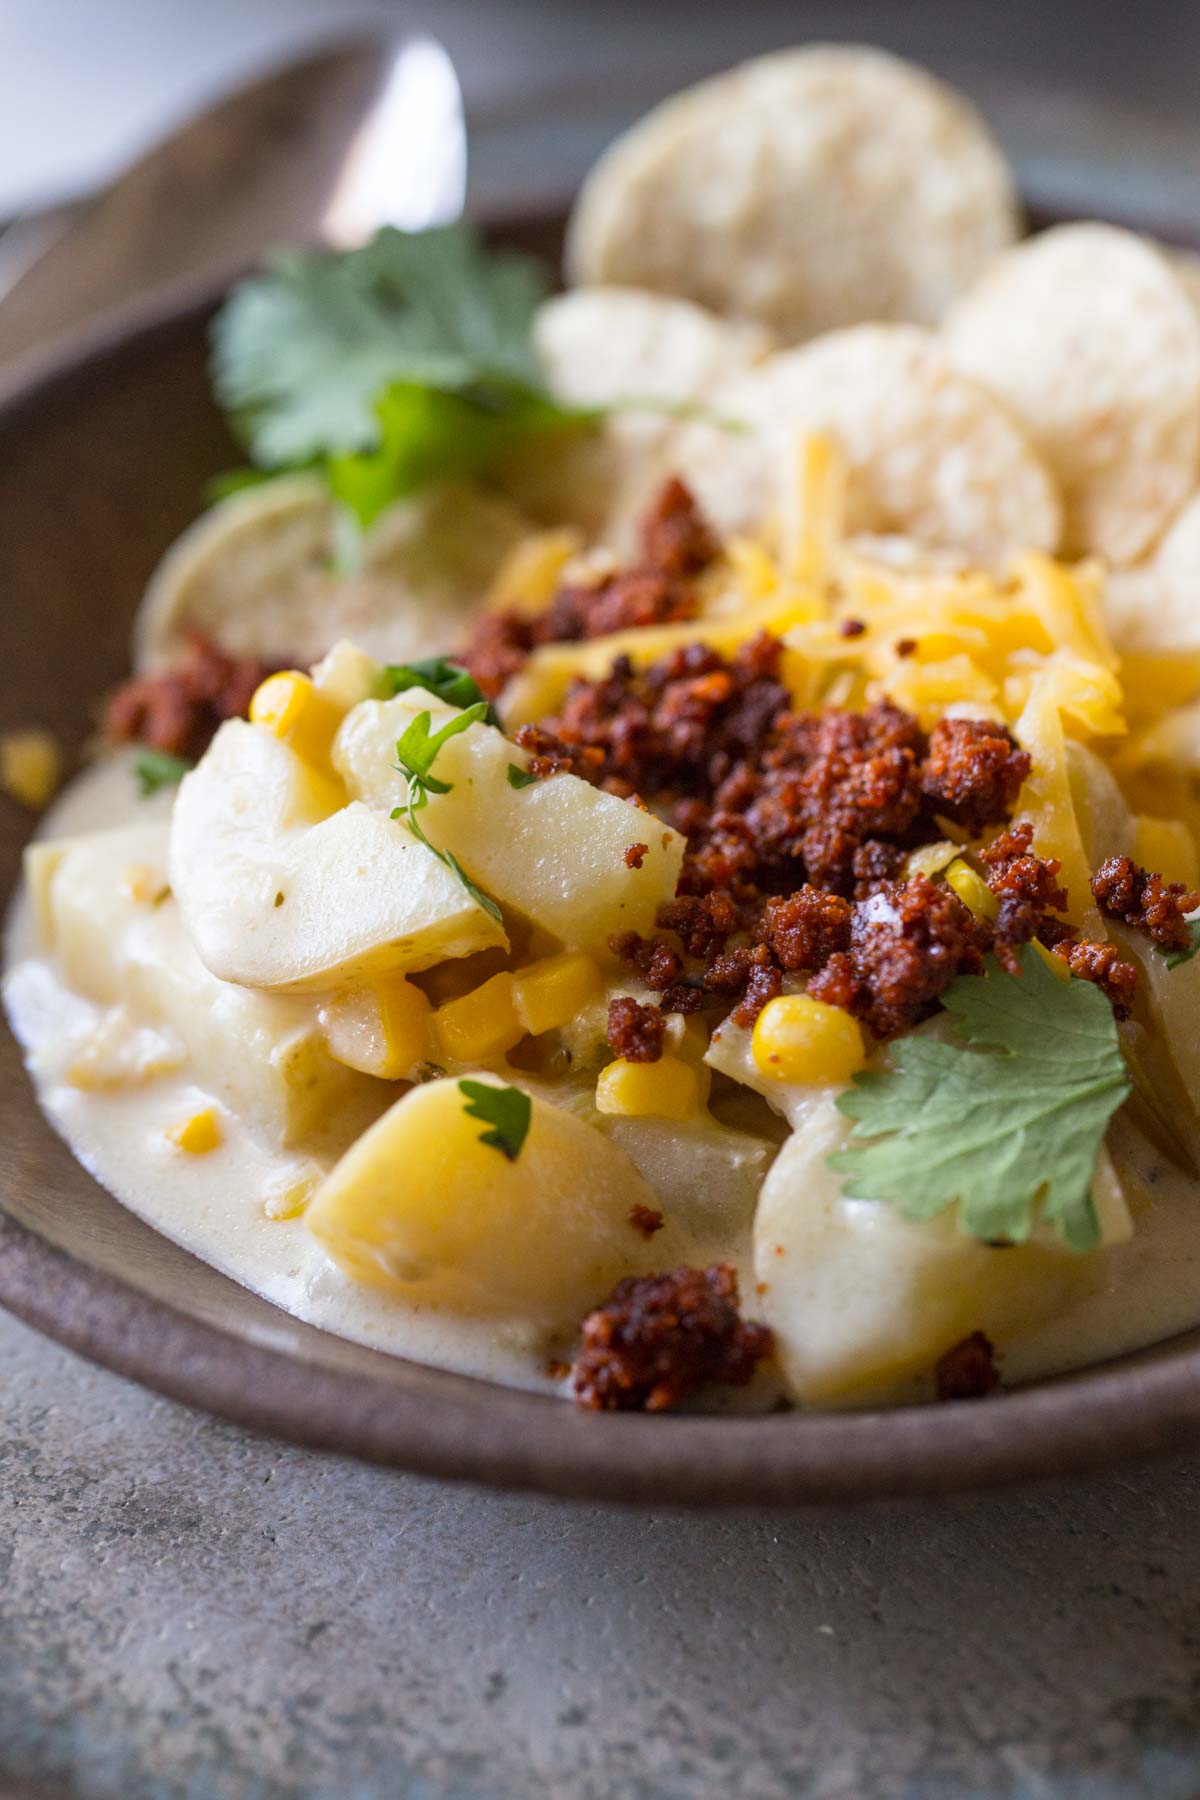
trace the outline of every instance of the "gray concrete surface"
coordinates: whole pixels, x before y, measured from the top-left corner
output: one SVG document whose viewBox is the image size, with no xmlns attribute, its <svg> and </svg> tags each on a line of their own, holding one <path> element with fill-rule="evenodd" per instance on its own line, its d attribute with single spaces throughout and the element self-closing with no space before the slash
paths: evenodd
<svg viewBox="0 0 1200 1800">
<path fill-rule="evenodd" d="M 260 1800 L 293 1794 L 341 1800 L 504 1800 L 812 1796 L 814 1800 L 1007 1796 L 1174 1800 L 1200 1793 L 1200 1457 L 1030 1492 L 835 1515 L 709 1516 L 608 1511 L 444 1487 L 256 1441 L 88 1367 L 0 1315 L 0 1790 L 112 1800 Z"/>
</svg>

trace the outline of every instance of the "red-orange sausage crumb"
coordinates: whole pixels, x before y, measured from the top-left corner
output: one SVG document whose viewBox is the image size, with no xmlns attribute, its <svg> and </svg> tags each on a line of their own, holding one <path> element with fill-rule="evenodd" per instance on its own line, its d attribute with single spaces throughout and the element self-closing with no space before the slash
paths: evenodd
<svg viewBox="0 0 1200 1800">
<path fill-rule="evenodd" d="M 641 1235 L 648 1239 L 664 1227 L 665 1221 L 663 1213 L 639 1202 L 630 1207 L 629 1222 Z"/>
<path fill-rule="evenodd" d="M 646 566 L 676 579 L 697 574 L 716 558 L 719 546 L 715 536 L 701 513 L 689 488 L 676 476 L 663 483 L 641 523 L 641 540 L 643 559 Z"/>
<path fill-rule="evenodd" d="M 1127 856 L 1112 856 L 1104 861 L 1091 882 L 1092 891 L 1103 912 L 1141 931 L 1166 952 L 1187 951 L 1191 942 L 1191 933 L 1184 916 L 1200 907 L 1200 893 L 1177 882 L 1167 883 L 1159 873 L 1151 873 Z"/>
<path fill-rule="evenodd" d="M 1032 765 L 1028 753 L 1018 748 L 1004 726 L 992 722 L 967 719 L 944 719 L 933 726 L 922 774 L 922 791 L 937 811 L 975 833 L 1008 817 Z"/>
<path fill-rule="evenodd" d="M 944 1353 L 935 1366 L 936 1395 L 939 1401 L 947 1401 L 984 1398 L 996 1391 L 1001 1383 L 994 1348 L 988 1337 L 981 1331 L 975 1331 Z"/>
<path fill-rule="evenodd" d="M 630 996 L 622 996 L 609 1001 L 606 1039 L 614 1054 L 633 1062 L 654 1062 L 662 1057 L 664 1038 L 664 1019 L 658 1006 L 642 1003 Z"/>
<path fill-rule="evenodd" d="M 932 1010 L 933 1004 L 957 974 L 982 970 L 978 926 L 972 914 L 952 891 L 919 874 L 904 884 L 889 883 L 854 907 L 848 951 L 833 954 L 807 987 L 811 997 L 846 1008 L 885 1040 L 910 1029 Z"/>
<path fill-rule="evenodd" d="M 1109 1000 L 1118 1019 L 1128 1018 L 1139 977 L 1134 965 L 1121 959 L 1114 945 L 1086 940 L 1064 940 L 1054 947 L 1053 954 L 1065 963 L 1071 975 L 1078 979 L 1088 980 L 1097 985 Z"/>
<path fill-rule="evenodd" d="M 767 1327 L 741 1320 L 738 1310 L 737 1276 L 731 1264 L 717 1264 L 705 1270 L 683 1267 L 667 1273 L 620 1281 L 608 1301 L 587 1316 L 582 1325 L 582 1346 L 574 1364 L 574 1399 L 580 1407 L 595 1410 L 637 1410 L 659 1412 L 676 1406 L 693 1388 L 705 1382 L 744 1386 L 772 1347 L 772 1334 Z"/>
<path fill-rule="evenodd" d="M 649 853 L 649 845 L 640 842 L 631 845 L 625 850 L 623 859 L 627 868 L 641 870 L 645 856 Z"/>
<path fill-rule="evenodd" d="M 109 697 L 102 724 L 104 736 L 112 743 L 138 742 L 174 755 L 198 758 L 206 749 L 220 723 L 227 718 L 245 716 L 255 690 L 266 676 L 289 665 L 286 661 L 228 657 L 206 634 L 189 632 L 179 661 L 168 669 L 129 677 Z"/>
</svg>

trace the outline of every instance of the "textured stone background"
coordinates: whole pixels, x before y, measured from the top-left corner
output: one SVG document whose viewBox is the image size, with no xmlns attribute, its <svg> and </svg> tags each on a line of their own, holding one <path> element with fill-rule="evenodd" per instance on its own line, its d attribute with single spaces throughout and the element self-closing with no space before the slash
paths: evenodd
<svg viewBox="0 0 1200 1800">
<path fill-rule="evenodd" d="M 602 1510 L 440 1486 L 251 1439 L 94 1370 L 0 1315 L 0 1791 L 106 1800 L 260 1800 L 293 1794 L 341 1800 L 505 1800 L 810 1796 L 824 1800 L 992 1797 L 1181 1800 L 1200 1791 L 1200 1543 L 1195 1527 L 1200 1458 L 1024 1493 L 834 1515 L 709 1516 Z"/>
</svg>

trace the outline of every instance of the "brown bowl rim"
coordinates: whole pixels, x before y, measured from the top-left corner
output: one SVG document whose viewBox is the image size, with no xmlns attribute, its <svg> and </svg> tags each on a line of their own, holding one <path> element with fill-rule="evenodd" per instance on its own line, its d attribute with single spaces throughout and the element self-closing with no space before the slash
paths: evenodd
<svg viewBox="0 0 1200 1800">
<path fill-rule="evenodd" d="M 1164 1453 L 1200 1436 L 1200 1348 L 1175 1337 L 1130 1358 L 976 1402 L 845 1413 L 781 1413 L 765 1416 L 580 1414 L 553 1398 L 437 1371 L 438 1404 L 430 1404 L 430 1370 L 409 1364 L 422 1378 L 406 1393 L 404 1383 L 321 1366 L 224 1332 L 58 1248 L 4 1212 L 0 1191 L 0 1306 L 64 1346 L 152 1390 L 240 1425 L 308 1447 L 433 1476 L 570 1497 L 659 1504 L 816 1504 L 942 1493 L 1078 1471 L 1121 1457 Z M 26 363 L 0 386 L 0 425 L 10 427 L 26 413 L 54 406 L 73 384 L 113 358 L 135 355 L 161 333 L 203 321 L 226 284 L 192 280 L 121 311 Z M 38 1105 L 31 1085 L 24 1101 Z"/>
</svg>

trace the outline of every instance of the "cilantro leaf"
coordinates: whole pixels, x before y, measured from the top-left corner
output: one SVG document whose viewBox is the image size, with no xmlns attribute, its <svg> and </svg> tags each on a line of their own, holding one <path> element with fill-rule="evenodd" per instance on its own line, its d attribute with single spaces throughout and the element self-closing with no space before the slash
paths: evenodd
<svg viewBox="0 0 1200 1800">
<path fill-rule="evenodd" d="M 513 446 L 533 436 L 578 432 L 601 419 L 601 411 L 561 406 L 542 389 L 511 382 L 492 382 L 455 391 L 403 380 L 385 387 L 375 400 L 376 442 L 372 448 L 329 454 L 325 470 L 333 494 L 367 527 L 395 499 L 437 480 L 462 479 L 485 471 Z"/>
<path fill-rule="evenodd" d="M 408 664 L 385 666 L 384 675 L 388 690 L 394 696 L 414 686 L 421 686 L 448 704 L 464 707 L 484 701 L 483 694 L 467 669 L 446 656 L 434 656 Z M 486 701 L 485 722 L 499 728 L 501 722 L 494 706 Z"/>
<path fill-rule="evenodd" d="M 370 450 L 383 442 L 384 426 L 376 414 L 376 398 L 394 385 L 451 396 L 494 383 L 498 389 L 544 393 L 531 333 L 532 319 L 548 288 L 538 263 L 520 255 L 487 251 L 472 226 L 459 224 L 412 234 L 386 228 L 362 249 L 343 253 L 287 252 L 233 290 L 213 325 L 213 375 L 217 394 L 260 467 L 290 466 L 332 454 Z"/>
<path fill-rule="evenodd" d="M 1192 960 L 1200 948 L 1200 914 L 1187 920 L 1190 933 L 1190 942 L 1187 948 L 1164 953 L 1167 969 L 1173 969 Z"/>
<path fill-rule="evenodd" d="M 134 772 L 141 796 L 146 798 L 166 787 L 178 785 L 194 765 L 191 760 L 158 750 L 147 748 L 139 751 L 134 764 Z"/>
<path fill-rule="evenodd" d="M 448 704 L 463 707 L 482 701 L 483 695 L 467 669 L 445 656 L 435 656 L 402 665 L 387 665 L 384 671 L 389 693 L 395 695 L 419 685 Z"/>
<path fill-rule="evenodd" d="M 417 714 L 398 741 L 396 747 L 398 766 L 408 779 L 408 797 L 404 804 L 393 809 L 390 818 L 402 821 L 413 836 L 454 873 L 468 893 L 499 925 L 504 923 L 498 904 L 474 883 L 455 855 L 432 844 L 419 823 L 418 814 L 427 806 L 430 794 L 449 794 L 453 785 L 431 775 L 433 762 L 445 742 L 486 717 L 488 706 L 482 700 L 452 718 L 434 734 L 429 731 L 433 715 L 427 710 Z"/>
<path fill-rule="evenodd" d="M 1079 980 L 1060 981 L 1031 947 L 1024 950 L 1019 979 L 990 964 L 987 975 L 959 977 L 942 997 L 972 1049 L 913 1036 L 892 1046 L 890 1070 L 864 1072 L 836 1104 L 856 1124 L 850 1145 L 828 1161 L 848 1174 L 847 1196 L 890 1203 L 908 1218 L 927 1219 L 958 1201 L 961 1228 L 984 1241 L 1023 1241 L 1031 1234 L 1037 1205 L 1070 1249 L 1087 1252 L 1100 1242 L 1100 1228 L 1091 1191 L 1092 1169 L 1108 1120 L 1131 1090 L 1111 1007 L 1097 987 Z"/>
<path fill-rule="evenodd" d="M 468 1103 L 464 1109 L 467 1116 L 481 1120 L 494 1128 L 480 1134 L 479 1143 L 498 1149 L 511 1163 L 516 1161 L 529 1130 L 532 1113 L 532 1103 L 528 1094 L 513 1086 L 500 1087 L 469 1079 L 462 1079 L 457 1084 Z"/>
<path fill-rule="evenodd" d="M 396 753 L 402 772 L 419 781 L 429 793 L 445 793 L 451 791 L 449 785 L 432 776 L 430 772 L 437 754 L 448 739 L 461 733 L 485 717 L 487 707 L 482 701 L 453 716 L 436 732 L 430 733 L 432 715 L 428 710 L 417 713 L 397 743 Z"/>
<path fill-rule="evenodd" d="M 515 790 L 519 790 L 535 783 L 539 779 L 534 773 L 509 762 L 507 770 L 507 777 L 508 785 Z"/>
</svg>

